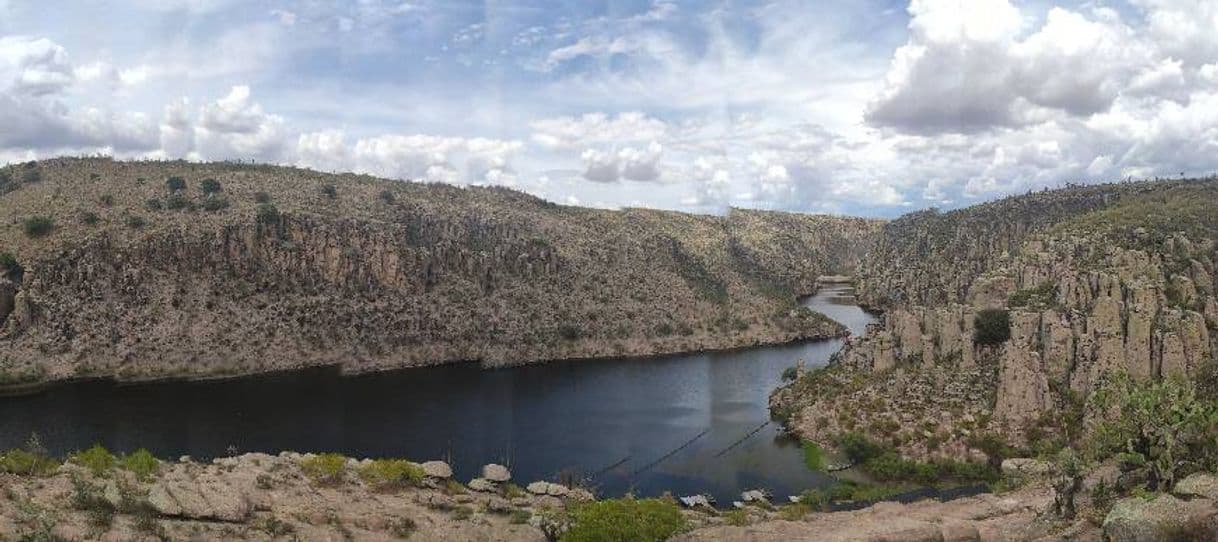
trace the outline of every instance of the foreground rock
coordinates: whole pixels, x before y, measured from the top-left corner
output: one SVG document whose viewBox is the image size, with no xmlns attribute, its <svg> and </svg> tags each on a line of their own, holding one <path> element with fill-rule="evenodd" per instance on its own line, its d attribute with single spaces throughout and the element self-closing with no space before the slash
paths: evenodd
<svg viewBox="0 0 1218 542">
<path fill-rule="evenodd" d="M 288 453 L 279 456 L 252 454 L 219 459 L 211 463 L 184 462 L 161 463 L 157 473 L 146 481 L 138 481 L 131 473 L 115 469 L 99 477 L 74 465 L 65 465 L 47 477 L 0 475 L 0 540 L 130 541 L 135 540 L 393 540 L 397 539 L 523 542 L 544 542 L 542 531 L 528 524 L 529 517 L 544 509 L 562 509 L 569 502 L 549 494 L 507 496 L 493 484 L 489 493 L 468 492 L 458 484 L 438 488 L 391 485 L 377 486 L 364 482 L 355 469 L 366 463 L 352 461 L 339 481 L 321 481 L 308 477 L 299 465 L 303 455 Z M 92 486 L 103 499 L 82 506 L 76 497 Z M 436 474 L 444 474 L 437 464 L 431 467 Z"/>
<path fill-rule="evenodd" d="M 866 541 L 907 542 L 1008 541 L 1059 540 L 1053 534 L 1068 531 L 1077 533 L 1076 540 L 1099 540 L 1099 530 L 1083 522 L 1061 523 L 1042 514 L 1052 503 L 1051 491 L 1039 486 L 1005 495 L 984 495 L 947 502 L 926 501 L 909 504 L 881 503 L 859 511 L 808 514 L 797 521 L 776 518 L 767 515 L 765 519 L 746 526 L 717 525 L 700 528 L 673 540 L 684 542 L 705 541 L 766 542 L 781 540 L 829 542 Z"/>
<path fill-rule="evenodd" d="M 1202 498 L 1184 501 L 1167 493 L 1147 500 L 1137 497 L 1126 498 L 1118 502 L 1104 521 L 1103 528 L 1106 539 L 1112 542 L 1140 542 L 1218 540 L 1218 504 L 1211 500 Z"/>
</svg>

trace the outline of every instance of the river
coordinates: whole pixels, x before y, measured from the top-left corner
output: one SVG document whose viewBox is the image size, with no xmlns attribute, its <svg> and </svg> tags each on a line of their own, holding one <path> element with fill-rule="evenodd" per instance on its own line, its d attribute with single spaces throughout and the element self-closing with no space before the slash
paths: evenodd
<svg viewBox="0 0 1218 542">
<path fill-rule="evenodd" d="M 725 505 L 746 489 L 767 488 L 780 497 L 827 484 L 828 477 L 805 469 L 799 444 L 783 437 L 777 423 L 769 423 L 768 394 L 779 385 L 782 372 L 802 358 L 807 366 L 821 366 L 843 345 L 840 339 L 717 352 L 684 354 L 656 358 L 567 361 L 486 371 L 471 363 L 343 377 L 331 368 L 211 382 L 181 382 L 123 385 L 102 381 L 70 383 L 35 395 L 0 399 L 0 450 L 20 446 L 35 432 L 51 453 L 62 454 L 99 442 L 113 450 L 128 451 L 144 446 L 158 456 L 209 458 L 236 452 L 333 451 L 356 457 L 405 457 L 417 460 L 447 458 L 462 481 L 477 476 L 481 465 L 491 462 L 507 463 L 520 486 L 535 480 L 571 478 L 589 481 L 601 495 L 616 496 L 631 491 L 640 495 L 709 493 Z M 859 335 L 873 318 L 855 305 L 847 285 L 829 285 L 802 303 L 839 321 Z"/>
</svg>

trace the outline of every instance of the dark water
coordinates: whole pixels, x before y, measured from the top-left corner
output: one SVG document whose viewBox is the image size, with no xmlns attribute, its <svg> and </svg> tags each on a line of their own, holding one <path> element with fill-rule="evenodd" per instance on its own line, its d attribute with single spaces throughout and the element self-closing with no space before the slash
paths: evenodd
<svg viewBox="0 0 1218 542">
<path fill-rule="evenodd" d="M 449 458 L 462 481 L 477 475 L 480 465 L 493 461 L 509 464 L 518 483 L 569 475 L 590 479 L 603 495 L 707 492 L 724 503 L 737 498 L 741 490 L 762 487 L 782 496 L 825 484 L 828 478 L 805 469 L 799 444 L 782 439 L 777 424 L 769 423 L 768 393 L 779 384 L 782 371 L 802 358 L 810 366 L 824 364 L 841 345 L 840 339 L 718 353 L 687 354 L 661 358 L 563 362 L 501 370 L 482 370 L 471 364 L 407 370 L 344 378 L 329 369 L 207 383 L 168 383 L 122 386 L 101 381 L 63 385 L 34 396 L 0 399 L 0 449 L 20 446 L 33 431 L 57 455 L 98 442 L 122 452 L 144 446 L 163 458 L 187 454 L 204 459 L 229 452 L 334 451 L 357 457 Z M 804 302 L 860 333 L 872 318 L 854 305 L 844 287 L 830 287 Z"/>
</svg>

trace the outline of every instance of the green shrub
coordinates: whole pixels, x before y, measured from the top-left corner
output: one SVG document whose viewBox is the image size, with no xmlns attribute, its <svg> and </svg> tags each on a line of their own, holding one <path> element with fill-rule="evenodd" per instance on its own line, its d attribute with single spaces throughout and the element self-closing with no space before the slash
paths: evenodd
<svg viewBox="0 0 1218 542">
<path fill-rule="evenodd" d="M 166 201 L 166 208 L 172 210 L 180 210 L 188 207 L 190 204 L 189 200 L 182 193 L 176 193 L 169 196 Z"/>
<path fill-rule="evenodd" d="M 210 212 L 214 212 L 222 210 L 228 207 L 229 203 L 227 199 L 220 197 L 211 197 L 204 200 L 201 207 L 206 211 Z"/>
<path fill-rule="evenodd" d="M 182 177 L 176 176 L 171 176 L 166 181 L 166 187 L 171 192 L 179 192 L 186 189 L 186 181 Z"/>
<path fill-rule="evenodd" d="M 636 500 L 625 498 L 578 505 L 571 512 L 571 526 L 562 538 L 563 542 L 652 542 L 665 540 L 675 535 L 690 530 L 690 525 L 676 505 L 669 500 L 657 499 Z"/>
<path fill-rule="evenodd" d="M 222 192 L 222 187 L 220 182 L 212 178 L 208 178 L 201 181 L 200 186 L 201 192 L 206 196 L 210 196 Z"/>
<path fill-rule="evenodd" d="M 532 516 L 532 515 L 529 511 L 517 509 L 511 512 L 509 521 L 510 523 L 519 525 L 528 523 Z"/>
<path fill-rule="evenodd" d="M 786 367 L 782 373 L 781 378 L 783 382 L 791 382 L 795 381 L 798 377 L 799 372 L 797 366 Z"/>
<path fill-rule="evenodd" d="M 73 491 L 71 498 L 71 506 L 76 509 L 87 512 L 91 525 L 108 528 L 112 523 L 117 509 L 104 495 L 104 487 L 100 484 L 91 483 L 75 475 L 72 479 Z"/>
<path fill-rule="evenodd" d="M 357 471 L 360 478 L 370 485 L 381 487 L 390 486 L 401 486 L 405 485 L 416 486 L 421 484 L 424 478 L 424 473 L 421 467 L 409 461 L 401 459 L 377 459 L 359 467 Z"/>
<path fill-rule="evenodd" d="M 34 168 L 30 168 L 25 171 L 22 178 L 23 182 L 26 183 L 32 184 L 40 182 L 42 179 L 40 170 L 35 167 Z"/>
<path fill-rule="evenodd" d="M 112 195 L 108 194 L 104 194 L 100 197 L 99 201 L 103 206 L 108 207 L 112 206 L 114 202 Z"/>
<path fill-rule="evenodd" d="M 94 444 L 93 446 L 83 451 L 74 453 L 70 455 L 68 461 L 85 468 L 92 472 L 96 476 L 104 476 L 117 465 L 117 458 L 109 451 L 104 447 L 99 444 Z"/>
<path fill-rule="evenodd" d="M 138 215 L 127 215 L 124 220 L 126 226 L 132 229 L 139 229 L 145 227 L 146 221 L 142 216 Z"/>
<path fill-rule="evenodd" d="M 153 211 L 157 211 L 161 210 L 165 207 L 162 202 L 159 198 L 154 197 L 147 200 L 145 204 L 146 209 Z"/>
<path fill-rule="evenodd" d="M 735 509 L 724 514 L 724 520 L 728 525 L 739 526 L 747 526 L 750 522 L 748 511 L 744 509 Z"/>
<path fill-rule="evenodd" d="M 1096 393 L 1095 398 L 1099 411 L 1113 414 L 1099 425 L 1091 442 L 1098 458 L 1119 457 L 1133 468 L 1145 468 L 1147 475 L 1147 487 L 1153 491 L 1172 490 L 1176 481 L 1195 471 L 1218 469 L 1218 417 L 1218 403 L 1198 399 L 1195 384 L 1180 377 L 1172 377 L 1156 383 L 1140 383 L 1121 373 Z"/>
<path fill-rule="evenodd" d="M 271 197 L 267 192 L 263 191 L 259 191 L 254 194 L 255 203 L 262 204 L 271 204 Z"/>
<path fill-rule="evenodd" d="M 468 519 L 472 516 L 474 511 L 471 507 L 462 505 L 463 506 L 458 506 L 452 509 L 451 517 L 456 520 L 464 520 Z"/>
<path fill-rule="evenodd" d="M 6 277 L 12 281 L 19 282 L 23 279 L 24 273 L 24 269 L 17 260 L 15 256 L 7 252 L 0 252 L 0 271 L 4 272 L 1 276 Z"/>
<path fill-rule="evenodd" d="M 1034 288 L 1018 290 L 1009 297 L 1008 304 L 1011 308 L 1026 307 L 1041 308 L 1051 306 L 1054 304 L 1056 289 L 1056 283 L 1052 281 L 1047 281 L 1040 284 Z"/>
<path fill-rule="evenodd" d="M 0 470 L 11 474 L 44 476 L 52 473 L 60 466 L 59 462 L 40 452 L 21 449 L 13 449 L 0 454 Z"/>
<path fill-rule="evenodd" d="M 89 225 L 93 225 L 97 224 L 100 220 L 99 216 L 95 213 L 86 211 L 81 214 L 80 219 L 82 224 Z"/>
<path fill-rule="evenodd" d="M 333 199 L 337 197 L 337 192 L 336 187 L 332 184 L 326 184 L 321 187 L 320 191 L 322 195 L 330 199 Z"/>
<path fill-rule="evenodd" d="M 826 470 L 826 463 L 824 451 L 819 445 L 811 441 L 805 441 L 802 445 L 804 463 L 809 470 L 816 472 L 822 472 Z"/>
<path fill-rule="evenodd" d="M 394 535 L 400 538 L 408 538 L 414 533 L 417 528 L 416 522 L 410 518 L 406 517 L 401 517 L 391 522 L 390 528 Z"/>
<path fill-rule="evenodd" d="M 340 481 L 345 470 L 347 458 L 339 453 L 324 453 L 300 460 L 300 465 L 304 473 L 315 481 L 333 483 Z"/>
<path fill-rule="evenodd" d="M 974 340 L 977 344 L 988 345 L 995 345 L 1005 343 L 1010 337 L 1010 324 L 1008 311 L 1000 309 L 985 309 L 976 314 L 974 321 Z"/>
<path fill-rule="evenodd" d="M 157 472 L 159 468 L 159 462 L 147 449 L 141 448 L 134 452 L 124 455 L 119 463 L 120 467 L 135 474 L 137 478 L 142 481 L 146 481 L 152 478 Z"/>
<path fill-rule="evenodd" d="M 280 217 L 278 210 L 273 204 L 267 203 L 262 203 L 257 207 L 256 218 L 257 222 L 261 224 L 274 224 L 278 222 Z"/>
<path fill-rule="evenodd" d="M 863 434 L 850 432 L 838 435 L 835 443 L 840 450 L 852 464 L 861 464 L 871 459 L 883 455 L 888 452 L 888 448 L 881 444 L 874 442 Z"/>
<path fill-rule="evenodd" d="M 378 193 L 378 198 L 385 203 L 390 204 L 394 203 L 396 198 L 394 194 L 390 190 L 386 189 Z"/>
<path fill-rule="evenodd" d="M 55 224 L 53 218 L 41 215 L 37 215 L 28 218 L 24 220 L 23 225 L 24 231 L 27 236 L 32 238 L 41 237 L 49 234 L 54 228 Z"/>
</svg>

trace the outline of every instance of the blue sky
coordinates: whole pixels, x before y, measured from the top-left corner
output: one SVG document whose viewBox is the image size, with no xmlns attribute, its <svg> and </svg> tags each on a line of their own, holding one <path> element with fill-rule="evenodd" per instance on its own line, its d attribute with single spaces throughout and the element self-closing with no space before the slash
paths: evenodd
<svg viewBox="0 0 1218 542">
<path fill-rule="evenodd" d="M 1207 0 L 1144 0 L 1055 3 L 994 0 L 695 2 L 648 0 L 585 2 L 459 1 L 257 2 L 194 0 L 47 3 L 0 0 L 0 162 L 67 154 L 104 153 L 126 158 L 248 159 L 435 182 L 506 185 L 559 202 L 608 207 L 643 206 L 718 213 L 730 206 L 889 216 L 931 206 L 952 207 L 1066 182 L 1094 182 L 1132 177 L 1206 175 L 1218 165 L 1218 3 Z"/>
</svg>

